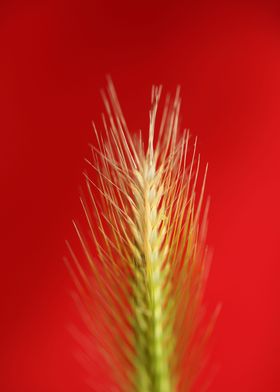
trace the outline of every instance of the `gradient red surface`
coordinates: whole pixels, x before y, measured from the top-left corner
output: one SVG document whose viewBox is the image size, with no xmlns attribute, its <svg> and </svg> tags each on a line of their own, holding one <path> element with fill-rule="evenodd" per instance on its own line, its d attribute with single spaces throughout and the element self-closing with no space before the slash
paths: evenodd
<svg viewBox="0 0 280 392">
<path fill-rule="evenodd" d="M 61 258 L 66 252 L 64 240 L 74 238 L 71 222 L 72 216 L 79 216 L 78 186 L 82 183 L 83 158 L 88 155 L 87 143 L 92 139 L 91 120 L 100 118 L 102 107 L 99 91 L 105 84 L 106 72 L 112 75 L 129 125 L 134 130 L 140 128 L 147 131 L 150 90 L 152 83 L 162 83 L 166 91 L 174 91 L 177 84 L 181 84 L 183 97 L 182 114 L 183 124 L 199 137 L 199 149 L 205 162 L 209 162 L 208 192 L 211 196 L 209 243 L 215 251 L 207 292 L 207 303 L 211 309 L 218 300 L 224 304 L 215 332 L 212 360 L 218 370 L 209 391 L 271 392 L 280 390 L 279 373 L 280 326 L 279 319 L 279 244 L 280 50 L 280 9 L 276 2 L 211 2 L 147 1 L 141 2 L 59 1 L 2 1 L 0 5 L 0 38 L 1 44 L 0 85 L 1 141 L 0 167 L 1 175 L 1 342 L 0 391 L 8 392 L 82 392 L 90 391 L 84 382 L 85 374 L 75 359 L 76 345 L 67 327 L 80 321 L 69 294 L 72 285 Z"/>
</svg>

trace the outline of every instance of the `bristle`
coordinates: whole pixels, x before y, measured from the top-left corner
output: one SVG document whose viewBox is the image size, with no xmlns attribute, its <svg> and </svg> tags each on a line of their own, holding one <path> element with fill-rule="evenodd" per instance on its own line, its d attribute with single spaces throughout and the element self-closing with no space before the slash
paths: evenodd
<svg viewBox="0 0 280 392">
<path fill-rule="evenodd" d="M 107 115 L 103 117 L 105 141 L 93 123 L 97 147 L 91 146 L 92 158 L 86 160 L 92 175 L 85 171 L 86 189 L 81 201 L 89 236 L 84 235 L 75 222 L 74 226 L 80 243 L 83 260 L 79 261 L 71 246 L 67 244 L 73 263 L 67 263 L 79 293 L 87 326 L 115 381 L 115 388 L 119 391 L 158 392 L 190 391 L 198 373 L 202 359 L 204 337 L 197 343 L 196 336 L 199 324 L 207 267 L 205 240 L 207 221 L 206 212 L 201 220 L 207 168 L 205 169 L 200 192 L 196 191 L 201 164 L 200 157 L 196 157 L 196 138 L 190 152 L 190 133 L 186 130 L 179 134 L 180 95 L 178 88 L 174 99 L 167 97 L 160 124 L 155 124 L 162 88 L 153 86 L 148 144 L 146 150 L 140 133 L 138 137 L 132 138 L 126 123 L 111 79 L 108 79 L 108 90 L 102 93 Z"/>
</svg>

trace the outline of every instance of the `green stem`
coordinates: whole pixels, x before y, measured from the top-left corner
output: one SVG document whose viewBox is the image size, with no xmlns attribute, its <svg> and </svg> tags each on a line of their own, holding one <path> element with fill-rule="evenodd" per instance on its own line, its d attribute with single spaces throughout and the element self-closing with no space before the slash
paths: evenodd
<svg viewBox="0 0 280 392">
<path fill-rule="evenodd" d="M 134 324 L 136 344 L 136 390 L 140 392 L 172 392 L 172 386 L 170 375 L 168 352 L 165 341 L 164 334 L 164 289 L 163 291 L 164 280 L 162 276 L 162 267 L 163 259 L 157 213 L 159 197 L 158 192 L 158 182 L 156 178 L 155 168 L 155 164 L 149 165 L 145 162 L 143 166 L 143 172 L 141 173 L 142 195 L 138 201 L 141 227 L 139 229 L 141 236 L 141 244 L 138 244 L 139 250 L 142 256 L 142 263 L 136 267 L 136 277 L 134 285 L 135 311 L 136 316 Z"/>
</svg>

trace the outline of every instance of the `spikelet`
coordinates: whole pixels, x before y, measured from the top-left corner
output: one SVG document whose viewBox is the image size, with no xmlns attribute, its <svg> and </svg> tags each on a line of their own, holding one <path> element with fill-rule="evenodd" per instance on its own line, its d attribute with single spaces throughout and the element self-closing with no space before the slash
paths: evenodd
<svg viewBox="0 0 280 392">
<path fill-rule="evenodd" d="M 106 365 L 113 376 L 115 391 L 163 392 L 190 391 L 200 369 L 203 358 L 203 347 L 212 323 L 200 330 L 203 291 L 208 268 L 205 240 L 207 221 L 207 206 L 203 209 L 203 198 L 207 166 L 202 177 L 200 192 L 196 192 L 200 167 L 200 158 L 196 154 L 196 141 L 191 144 L 189 132 L 179 133 L 180 90 L 173 99 L 167 98 L 160 125 L 156 127 L 156 116 L 162 87 L 153 87 L 148 141 L 146 146 L 140 134 L 133 139 L 125 121 L 112 83 L 109 79 L 107 92 L 102 94 L 108 116 L 103 116 L 104 130 L 100 134 L 94 125 L 96 145 L 91 147 L 92 157 L 87 162 L 89 170 L 85 173 L 86 191 L 81 201 L 88 228 L 84 233 L 73 223 L 80 242 L 82 253 L 78 258 L 68 243 L 69 250 L 72 260 L 68 265 L 79 293 L 83 316 Z"/>
</svg>

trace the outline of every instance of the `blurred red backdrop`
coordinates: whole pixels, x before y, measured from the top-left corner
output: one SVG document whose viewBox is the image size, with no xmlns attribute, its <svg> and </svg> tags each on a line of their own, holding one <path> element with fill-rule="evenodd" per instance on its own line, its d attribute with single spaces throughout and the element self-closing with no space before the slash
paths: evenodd
<svg viewBox="0 0 280 392">
<path fill-rule="evenodd" d="M 150 1 L 135 2 L 125 1 L 1 1 L 0 5 L 0 45 L 1 191 L 1 343 L 0 390 L 4 392 L 90 391 L 84 382 L 85 373 L 75 360 L 76 344 L 68 330 L 68 325 L 78 323 L 79 317 L 69 294 L 72 284 L 61 259 L 66 252 L 64 240 L 74 238 L 71 219 L 80 214 L 78 187 L 82 182 L 83 158 L 88 155 L 88 142 L 92 139 L 91 120 L 100 118 L 102 107 L 99 91 L 105 84 L 105 74 L 112 74 L 128 123 L 132 130 L 147 129 L 151 84 L 162 83 L 166 91 L 174 92 L 177 84 L 181 84 L 183 97 L 182 114 L 183 124 L 199 137 L 199 149 L 205 162 L 209 161 L 210 167 L 207 190 L 211 197 L 209 244 L 215 251 L 207 292 L 207 304 L 211 309 L 218 300 L 224 305 L 215 333 L 212 360 L 218 370 L 209 391 L 271 392 L 280 390 L 278 370 L 280 342 L 279 323 L 279 243 L 280 51 L 280 9 L 276 2 Z"/>
</svg>

